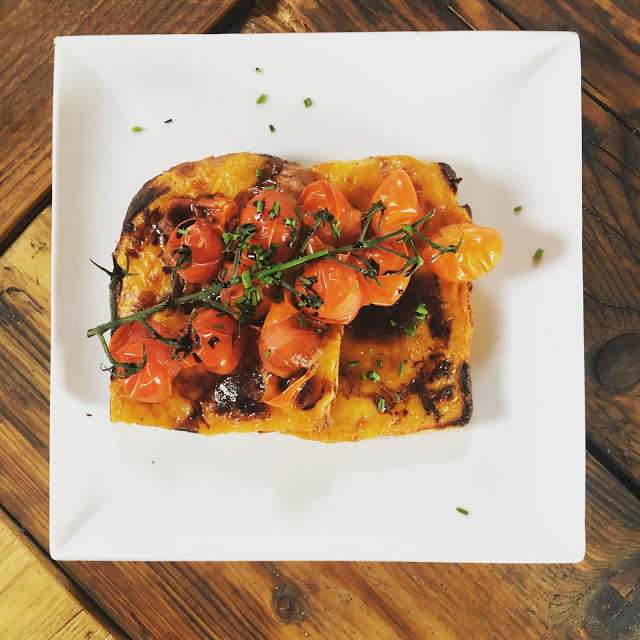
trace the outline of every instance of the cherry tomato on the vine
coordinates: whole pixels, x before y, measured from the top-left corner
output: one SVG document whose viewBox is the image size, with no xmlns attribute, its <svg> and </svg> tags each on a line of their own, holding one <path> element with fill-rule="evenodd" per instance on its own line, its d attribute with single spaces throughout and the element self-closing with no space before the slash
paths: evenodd
<svg viewBox="0 0 640 640">
<path fill-rule="evenodd" d="M 109 346 L 109 350 L 116 361 L 124 363 L 132 363 L 141 361 L 146 353 L 146 362 L 141 371 L 120 380 L 124 390 L 132 399 L 146 403 L 160 403 L 167 399 L 171 394 L 173 380 L 181 370 L 182 366 L 179 360 L 173 358 L 173 352 L 157 338 L 140 322 L 130 322 L 118 327 L 112 335 Z M 175 338 L 176 334 L 160 323 L 148 322 L 152 327 L 165 338 Z"/>
<path fill-rule="evenodd" d="M 274 302 L 266 316 L 259 340 L 258 345 L 262 366 L 268 372 L 283 378 L 287 378 L 303 369 L 309 369 L 315 365 L 320 354 L 321 340 L 318 334 L 313 327 L 300 323 L 298 307 L 294 306 L 289 298 L 285 296 L 284 300 L 278 303 Z"/>
<path fill-rule="evenodd" d="M 175 267 L 179 260 L 183 264 L 178 269 L 178 274 L 185 280 L 192 283 L 206 283 L 211 281 L 220 269 L 224 247 L 220 232 L 213 225 L 202 218 L 193 218 L 180 223 L 172 232 L 166 245 L 163 254 L 164 261 L 171 266 Z M 183 247 L 187 247 L 190 251 L 186 251 L 182 252 Z M 191 264 L 187 267 L 190 258 Z"/>
<path fill-rule="evenodd" d="M 391 306 L 404 294 L 411 278 L 401 274 L 390 273 L 400 269 L 405 265 L 406 259 L 383 249 L 383 247 L 401 252 L 405 252 L 404 246 L 391 241 L 383 242 L 380 248 L 372 248 L 356 252 L 351 255 L 350 262 L 362 268 L 366 268 L 366 264 L 356 256 L 361 256 L 377 268 L 379 285 L 376 280 L 366 276 L 362 273 L 357 274 L 359 286 L 363 299 L 363 304 L 372 304 L 382 306 Z"/>
<path fill-rule="evenodd" d="M 424 206 L 420 201 L 409 176 L 404 169 L 396 169 L 390 173 L 378 188 L 372 197 L 371 204 L 381 201 L 386 207 L 381 217 L 381 213 L 374 213 L 370 227 L 374 235 L 383 236 L 402 229 L 402 225 L 408 225 L 414 223 L 424 216 Z"/>
<path fill-rule="evenodd" d="M 447 225 L 429 239 L 437 245 L 459 247 L 456 253 L 449 252 L 437 255 L 441 252 L 428 244 L 422 252 L 422 256 L 434 272 L 441 278 L 448 281 L 454 282 L 475 280 L 495 267 L 502 255 L 503 249 L 502 238 L 496 229 L 489 227 L 483 227 L 470 223 Z"/>
<path fill-rule="evenodd" d="M 183 366 L 188 367 L 202 365 L 214 373 L 225 374 L 231 373 L 237 366 L 242 356 L 244 344 L 244 334 L 236 335 L 238 331 L 238 322 L 227 315 L 219 315 L 218 311 L 211 309 L 198 311 L 193 321 L 193 327 L 200 338 L 201 346 L 183 360 Z M 185 329 L 187 324 L 187 319 L 185 319 Z"/>
<path fill-rule="evenodd" d="M 240 224 L 252 223 L 256 225 L 258 231 L 248 240 L 249 244 L 259 246 L 266 250 L 273 245 L 280 245 L 277 249 L 275 256 L 276 262 L 284 262 L 294 254 L 294 250 L 291 246 L 296 244 L 301 226 L 301 222 L 295 211 L 296 204 L 285 195 L 275 190 L 262 190 L 248 202 L 240 214 Z M 243 256 L 243 261 L 251 260 L 250 256 Z"/>
<path fill-rule="evenodd" d="M 207 221 L 222 234 L 231 230 L 236 227 L 239 215 L 238 207 L 235 201 L 221 196 L 214 196 L 207 195 L 198 197 L 192 205 L 192 209 L 199 215 L 203 214 Z"/>
<path fill-rule="evenodd" d="M 305 265 L 302 275 L 297 278 L 295 287 L 311 304 L 303 307 L 304 313 L 320 321 L 337 324 L 348 324 L 355 318 L 363 302 L 357 275 L 357 271 L 346 263 L 346 257 L 340 255 L 341 262 L 337 262 L 326 259 L 320 259 Z M 313 304 L 315 299 L 319 304 Z"/>
<path fill-rule="evenodd" d="M 357 239 L 360 233 L 362 216 L 361 212 L 352 206 L 342 192 L 326 180 L 319 180 L 308 185 L 304 190 L 301 196 L 301 208 L 304 223 L 310 227 L 314 226 L 315 220 L 313 213 L 327 209 L 334 217 L 333 224 L 327 223 L 318 227 L 307 245 L 307 253 L 313 253 L 326 248 L 334 248 L 350 244 Z"/>
</svg>

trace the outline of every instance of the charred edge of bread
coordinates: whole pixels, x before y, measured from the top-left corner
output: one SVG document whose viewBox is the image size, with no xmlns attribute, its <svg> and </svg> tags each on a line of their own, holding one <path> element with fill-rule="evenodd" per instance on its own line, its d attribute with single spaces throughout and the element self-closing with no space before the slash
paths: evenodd
<svg viewBox="0 0 640 640">
<path fill-rule="evenodd" d="M 448 183 L 452 192 L 457 195 L 458 185 L 462 179 L 461 177 L 458 177 L 452 167 L 448 163 L 438 162 L 440 168 L 444 177 Z"/>
</svg>

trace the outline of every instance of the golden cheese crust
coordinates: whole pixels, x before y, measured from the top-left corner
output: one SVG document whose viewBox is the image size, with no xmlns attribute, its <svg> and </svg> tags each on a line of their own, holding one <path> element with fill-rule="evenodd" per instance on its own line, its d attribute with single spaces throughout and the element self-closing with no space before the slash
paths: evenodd
<svg viewBox="0 0 640 640">
<path fill-rule="evenodd" d="M 364 306 L 350 326 L 317 325 L 323 348 L 315 375 L 304 385 L 293 407 L 274 407 L 262 402 L 265 380 L 255 346 L 248 348 L 237 370 L 228 375 L 204 374 L 185 368 L 176 378 L 171 396 L 164 402 L 151 404 L 134 401 L 125 393 L 119 378 L 111 381 L 111 420 L 210 434 L 234 432 L 277 431 L 324 442 L 354 441 L 381 435 L 399 435 L 425 430 L 461 426 L 469 421 L 472 406 L 469 367 L 469 355 L 472 326 L 470 284 L 443 282 L 425 267 L 414 274 L 404 295 L 393 307 Z M 434 217 L 428 221 L 428 236 L 447 224 L 470 221 L 470 210 L 457 204 L 457 177 L 447 164 L 421 162 L 409 156 L 379 157 L 350 162 L 328 162 L 306 169 L 271 156 L 248 153 L 238 153 L 179 165 L 148 181 L 131 201 L 116 250 L 116 259 L 123 268 L 129 259 L 131 273 L 116 291 L 117 312 L 120 317 L 157 304 L 169 296 L 170 272 L 160 258 L 170 229 L 171 204 L 175 199 L 219 195 L 236 201 L 240 209 L 264 186 L 274 186 L 296 201 L 306 185 L 317 179 L 329 179 L 359 210 L 366 210 L 376 188 L 392 170 L 402 168 L 408 172 L 426 211 L 434 210 Z M 401 328 L 411 321 L 414 308 L 421 302 L 428 310 L 427 322 L 418 325 L 413 338 Z M 178 331 L 185 313 L 167 309 L 150 318 Z M 179 296 L 197 291 L 204 286 L 177 282 Z M 362 372 L 379 371 L 380 380 L 362 379 Z M 378 411 L 380 397 L 384 399 L 385 412 Z M 348 365 L 359 360 L 358 369 Z"/>
</svg>

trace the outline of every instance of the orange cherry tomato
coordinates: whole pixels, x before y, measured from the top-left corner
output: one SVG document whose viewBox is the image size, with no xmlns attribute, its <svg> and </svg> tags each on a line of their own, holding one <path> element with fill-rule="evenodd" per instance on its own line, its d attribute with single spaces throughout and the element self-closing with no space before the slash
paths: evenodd
<svg viewBox="0 0 640 640">
<path fill-rule="evenodd" d="M 173 358 L 173 352 L 159 340 L 140 322 L 132 322 L 117 327 L 110 340 L 109 349 L 114 358 L 119 362 L 133 363 L 143 360 L 143 347 L 146 354 L 146 362 L 142 370 L 121 380 L 122 387 L 131 398 L 140 402 L 149 403 L 161 403 L 171 395 L 173 379 L 180 373 L 182 366 L 179 360 Z M 156 331 L 166 338 L 176 338 L 175 333 L 160 323 L 148 322 Z"/>
<path fill-rule="evenodd" d="M 252 223 L 256 225 L 257 231 L 248 242 L 266 249 L 275 244 L 280 245 L 275 256 L 276 262 L 284 262 L 294 254 L 294 250 L 288 245 L 295 244 L 298 236 L 300 221 L 295 212 L 296 204 L 285 195 L 275 190 L 262 190 L 248 202 L 240 214 L 240 224 Z M 250 255 L 248 264 L 252 264 Z M 247 262 L 247 257 L 243 257 L 243 261 Z"/>
<path fill-rule="evenodd" d="M 320 259 L 305 266 L 303 273 L 296 281 L 296 289 L 311 301 L 319 296 L 321 303 L 315 309 L 313 304 L 302 308 L 304 313 L 320 321 L 337 324 L 348 324 L 355 318 L 363 302 L 356 270 L 347 265 L 324 259 Z"/>
<path fill-rule="evenodd" d="M 238 321 L 226 315 L 219 315 L 218 311 L 211 309 L 198 311 L 193 321 L 193 327 L 197 332 L 202 346 L 193 352 L 183 360 L 183 366 L 190 367 L 200 365 L 217 374 L 228 374 L 235 370 L 242 356 L 244 344 L 244 334 L 236 335 L 238 331 Z M 185 329 L 187 323 L 185 319 Z"/>
<path fill-rule="evenodd" d="M 459 250 L 455 253 L 445 253 L 438 256 L 440 251 L 428 245 L 422 252 L 422 256 L 430 265 L 432 270 L 441 278 L 448 281 L 454 282 L 475 280 L 495 267 L 502 255 L 503 249 L 502 238 L 496 229 L 489 227 L 482 227 L 471 223 L 450 224 L 442 228 L 435 235 L 430 238 L 433 242 L 443 246 L 457 246 L 460 241 Z"/>
<path fill-rule="evenodd" d="M 386 208 L 381 217 L 379 213 L 374 213 L 370 226 L 373 233 L 378 236 L 383 236 L 399 230 L 406 224 L 412 224 L 424 216 L 424 206 L 419 200 L 415 189 L 407 172 L 401 168 L 391 172 L 378 188 L 371 199 L 371 204 L 381 201 Z"/>
<path fill-rule="evenodd" d="M 361 268 L 367 266 L 355 256 L 361 256 L 377 267 L 379 284 L 373 279 L 366 277 L 361 273 L 357 274 L 359 286 L 363 299 L 363 304 L 372 304 L 380 306 L 391 306 L 404 294 L 411 278 L 404 275 L 389 273 L 403 267 L 406 261 L 403 257 L 391 253 L 381 248 L 372 248 L 352 254 L 350 261 Z M 380 245 L 402 252 L 406 251 L 403 245 L 387 240 Z"/>
<path fill-rule="evenodd" d="M 256 314 L 251 318 L 256 319 L 264 318 L 273 302 L 274 292 L 275 288 L 254 282 L 257 286 L 260 293 L 260 301 L 256 309 Z M 245 286 L 241 283 L 232 286 L 223 288 L 220 294 L 220 298 L 223 303 L 228 305 L 233 309 L 237 310 L 241 307 L 234 305 L 237 301 L 245 296 Z M 229 262 L 225 262 L 223 266 L 226 270 L 225 277 L 221 280 L 224 282 L 228 281 L 232 276 L 233 268 L 233 263 Z M 237 273 L 238 276 L 242 276 L 245 271 L 250 270 L 249 266 L 239 262 Z"/>
<path fill-rule="evenodd" d="M 185 280 L 192 283 L 206 283 L 211 281 L 220 269 L 224 247 L 220 233 L 212 224 L 201 218 L 193 218 L 180 223 L 172 232 L 167 242 L 163 255 L 164 261 L 171 266 L 175 266 L 179 256 L 176 252 L 186 245 L 191 251 L 191 263 L 189 267 L 178 269 L 178 274 Z"/>
<path fill-rule="evenodd" d="M 286 295 L 284 301 L 272 304 L 265 319 L 258 343 L 259 352 L 263 368 L 268 372 L 283 378 L 288 378 L 303 369 L 311 369 L 315 364 L 320 354 L 321 340 L 317 332 L 310 326 L 302 326 L 299 321 L 299 311 Z"/>
<path fill-rule="evenodd" d="M 326 248 L 334 248 L 350 244 L 357 239 L 361 231 L 362 213 L 350 205 L 346 197 L 334 186 L 326 180 L 319 180 L 308 185 L 304 190 L 301 196 L 301 208 L 304 223 L 310 227 L 314 226 L 315 219 L 312 214 L 326 208 L 334 217 L 334 227 L 329 223 L 318 227 L 309 242 L 306 249 L 307 253 L 313 253 Z"/>
<path fill-rule="evenodd" d="M 220 234 L 227 232 L 236 227 L 239 215 L 238 207 L 235 201 L 221 196 L 214 196 L 206 195 L 198 197 L 192 205 L 192 209 L 199 215 L 206 218 Z"/>
</svg>

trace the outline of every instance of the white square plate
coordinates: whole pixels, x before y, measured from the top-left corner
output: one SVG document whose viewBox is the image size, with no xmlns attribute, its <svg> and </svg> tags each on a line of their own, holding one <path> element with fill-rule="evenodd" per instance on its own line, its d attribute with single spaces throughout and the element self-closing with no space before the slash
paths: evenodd
<svg viewBox="0 0 640 640">
<path fill-rule="evenodd" d="M 563 562 L 580 560 L 584 553 L 584 400 L 582 307 L 580 65 L 578 36 L 567 33 L 415 33 L 78 37 L 57 39 L 55 51 L 53 293 L 51 385 L 51 555 L 64 560 L 367 560 L 493 562 Z M 109 263 L 129 201 L 145 181 L 178 162 L 243 150 L 269 153 L 307 165 L 318 161 L 400 153 L 450 163 L 461 177 L 460 202 L 471 204 L 477 223 L 497 227 L 505 239 L 504 257 L 498 268 L 475 285 L 473 295 L 475 329 L 471 366 L 475 409 L 470 425 L 461 429 L 329 446 L 277 434 L 205 436 L 109 423 L 108 377 L 98 366 L 105 360 L 97 339 L 86 339 L 86 330 L 108 318 L 107 278 L 88 262 Z M 541 246 L 544 258 L 535 266 L 531 256 Z M 259 106 L 255 99 L 264 92 L 269 98 Z"/>
</svg>

